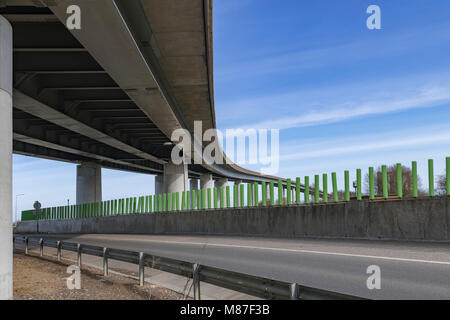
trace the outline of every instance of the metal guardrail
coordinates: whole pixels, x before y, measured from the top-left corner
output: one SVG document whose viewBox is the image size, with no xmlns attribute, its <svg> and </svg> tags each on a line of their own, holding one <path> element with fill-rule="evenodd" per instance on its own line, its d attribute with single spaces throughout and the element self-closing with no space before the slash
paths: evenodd
<svg viewBox="0 0 450 320">
<path fill-rule="evenodd" d="M 82 267 L 82 254 L 92 255 L 103 258 L 103 275 L 108 276 L 108 260 L 115 260 L 139 265 L 139 284 L 144 286 L 144 269 L 147 267 L 187 277 L 193 279 L 194 300 L 200 300 L 200 282 L 204 282 L 224 288 L 229 289 L 253 296 L 265 299 L 306 300 L 360 300 L 364 298 L 313 288 L 296 284 L 255 276 L 179 260 L 153 255 L 147 253 L 115 249 L 43 238 L 14 235 L 13 242 L 21 242 L 25 244 L 25 254 L 28 254 L 30 244 L 40 245 L 40 256 L 43 256 L 45 246 L 57 249 L 57 260 L 61 261 L 61 250 L 76 252 L 78 267 Z"/>
</svg>

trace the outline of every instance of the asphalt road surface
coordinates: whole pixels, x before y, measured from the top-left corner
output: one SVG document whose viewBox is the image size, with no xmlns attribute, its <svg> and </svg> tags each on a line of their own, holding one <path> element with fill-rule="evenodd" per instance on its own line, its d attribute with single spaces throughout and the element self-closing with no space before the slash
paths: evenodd
<svg viewBox="0 0 450 320">
<path fill-rule="evenodd" d="M 450 299 L 450 243 L 349 240 L 319 239 L 284 239 L 240 237 L 194 236 L 141 235 L 109 234 L 70 235 L 47 235 L 46 237 L 113 248 L 140 251 L 221 268 L 309 286 L 372 299 Z M 372 275 L 367 273 L 368 266 L 379 266 L 381 273 L 381 288 L 369 290 L 367 286 L 367 279 Z"/>
</svg>

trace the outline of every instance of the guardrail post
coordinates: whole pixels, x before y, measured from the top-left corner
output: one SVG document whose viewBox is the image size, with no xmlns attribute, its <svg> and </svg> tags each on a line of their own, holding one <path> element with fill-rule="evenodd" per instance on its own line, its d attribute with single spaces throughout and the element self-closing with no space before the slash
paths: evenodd
<svg viewBox="0 0 450 320">
<path fill-rule="evenodd" d="M 42 258 L 43 254 L 43 240 L 41 237 L 39 241 L 40 251 L 40 255 Z"/>
<path fill-rule="evenodd" d="M 25 237 L 25 253 L 27 256 L 28 252 L 28 237 Z"/>
<path fill-rule="evenodd" d="M 297 283 L 292 283 L 290 286 L 290 300 L 299 300 L 299 287 Z"/>
<path fill-rule="evenodd" d="M 109 272 L 108 265 L 108 249 L 104 247 L 103 250 L 103 272 L 104 276 L 108 276 L 108 270 Z"/>
<path fill-rule="evenodd" d="M 61 242 L 59 241 L 57 241 L 57 260 L 60 261 L 61 261 Z"/>
<path fill-rule="evenodd" d="M 200 265 L 196 264 L 194 264 L 193 267 L 193 284 L 194 296 L 194 300 L 201 300 L 200 291 L 200 282 L 199 271 Z"/>
<path fill-rule="evenodd" d="M 81 244 L 77 244 L 77 263 L 79 268 L 81 268 L 82 260 Z"/>
<path fill-rule="evenodd" d="M 140 286 L 144 286 L 144 254 L 145 253 L 141 252 L 139 254 L 139 284 Z"/>
</svg>

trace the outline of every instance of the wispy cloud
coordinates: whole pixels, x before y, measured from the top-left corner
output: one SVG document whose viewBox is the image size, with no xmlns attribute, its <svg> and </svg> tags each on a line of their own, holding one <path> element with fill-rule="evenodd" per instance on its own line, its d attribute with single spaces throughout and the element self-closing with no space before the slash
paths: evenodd
<svg viewBox="0 0 450 320">
<path fill-rule="evenodd" d="M 309 49 L 288 47 L 282 48 L 277 52 L 259 52 L 253 56 L 233 63 L 229 63 L 223 68 L 215 68 L 215 78 L 217 83 L 231 81 L 245 77 L 258 77 L 286 73 L 298 73 L 303 71 L 340 65 L 353 64 L 357 62 L 404 54 L 410 54 L 412 50 L 450 43 L 450 23 L 445 23 L 393 33 L 388 33 L 376 38 L 368 36 L 362 39 L 356 39 L 352 42 L 340 43 L 328 43 L 322 42 L 321 46 Z"/>
<path fill-rule="evenodd" d="M 389 97 L 379 97 L 379 99 L 352 102 L 348 101 L 344 101 L 336 105 L 330 106 L 311 107 L 312 111 L 306 111 L 299 115 L 288 116 L 255 123 L 247 125 L 246 127 L 259 128 L 271 128 L 284 129 L 304 127 L 332 123 L 347 120 L 354 118 L 373 115 L 378 115 L 415 109 L 420 108 L 427 108 L 439 106 L 446 103 L 450 103 L 450 87 L 437 87 L 429 87 L 419 88 L 414 92 L 406 92 L 398 93 Z"/>
</svg>

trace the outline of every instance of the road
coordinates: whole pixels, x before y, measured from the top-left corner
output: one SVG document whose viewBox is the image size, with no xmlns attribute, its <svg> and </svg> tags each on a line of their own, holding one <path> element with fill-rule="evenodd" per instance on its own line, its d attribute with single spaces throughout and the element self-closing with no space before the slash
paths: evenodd
<svg viewBox="0 0 450 320">
<path fill-rule="evenodd" d="M 105 234 L 74 235 L 47 235 L 52 238 L 114 248 L 140 251 L 241 272 L 297 283 L 304 285 L 372 299 L 450 299 L 450 243 L 349 240 L 313 239 L 278 239 L 244 237 L 190 236 Z M 381 289 L 368 290 L 366 282 L 369 276 L 366 269 L 372 265 L 380 266 L 381 273 Z"/>
</svg>

